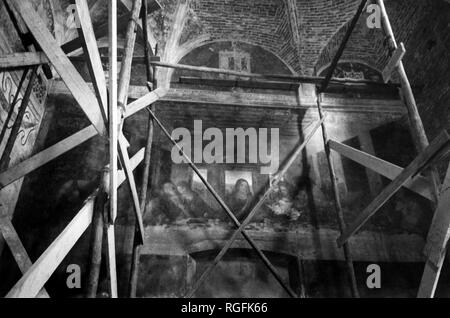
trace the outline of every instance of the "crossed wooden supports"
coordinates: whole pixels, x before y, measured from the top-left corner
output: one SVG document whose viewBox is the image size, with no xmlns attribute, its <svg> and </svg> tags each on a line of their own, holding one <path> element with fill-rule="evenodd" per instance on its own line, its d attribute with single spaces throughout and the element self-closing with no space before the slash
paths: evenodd
<svg viewBox="0 0 450 318">
<path fill-rule="evenodd" d="M 74 219 L 35 263 L 31 263 L 10 221 L 4 217 L 0 217 L 0 229 L 24 275 L 6 297 L 47 297 L 44 285 L 68 253 L 92 222 L 95 198 L 101 191 L 109 194 L 110 210 L 105 220 L 107 224 L 108 264 L 111 297 L 117 297 L 117 286 L 115 264 L 114 224 L 117 213 L 117 189 L 126 179 L 129 184 L 137 221 L 137 234 L 135 245 L 144 243 L 144 230 L 142 222 L 142 210 L 144 206 L 139 200 L 133 171 L 144 159 L 144 152 L 148 162 L 149 146 L 130 159 L 127 149 L 127 142 L 121 131 L 124 120 L 157 101 L 167 93 L 167 88 L 158 88 L 132 103 L 127 104 L 133 54 L 136 37 L 135 31 L 143 0 L 135 0 L 130 7 L 130 1 L 122 0 L 130 11 L 125 48 L 119 82 L 117 76 L 117 0 L 110 0 L 108 29 L 110 44 L 110 77 L 108 89 L 86 0 L 75 0 L 81 24 L 79 32 L 81 43 L 86 56 L 94 87 L 93 93 L 53 37 L 29 1 L 15 0 L 6 0 L 21 29 L 21 34 L 31 33 L 43 52 L 14 56 L 0 61 L 12 67 L 41 65 L 46 62 L 53 65 L 90 121 L 90 126 L 10 169 L 0 174 L 0 189 L 5 187 L 98 134 L 109 137 L 110 159 L 104 186 L 90 197 Z M 363 0 L 327 75 L 318 93 L 318 106 L 320 118 L 302 144 L 298 146 L 274 179 L 268 190 L 241 224 L 225 203 L 171 136 L 169 132 L 149 108 L 151 118 L 181 153 L 238 229 L 186 296 L 192 296 L 224 256 L 238 236 L 242 234 L 290 297 L 297 296 L 277 273 L 275 268 L 246 232 L 245 228 L 256 214 L 264 202 L 321 126 L 329 161 L 332 183 L 335 179 L 330 150 L 336 151 L 394 180 L 361 214 L 353 224 L 345 228 L 338 195 L 335 187 L 336 207 L 342 232 L 337 244 L 345 247 L 350 237 L 364 225 L 388 199 L 404 186 L 426 198 L 434 200 L 431 182 L 418 174 L 448 151 L 450 138 L 445 131 L 428 146 L 423 137 L 423 130 L 409 83 L 400 60 L 404 53 L 402 46 L 395 52 L 389 68 L 397 67 L 401 76 L 405 102 L 409 108 L 415 132 L 421 138 L 422 152 L 408 167 L 404 169 L 329 139 L 326 133 L 325 117 L 320 102 L 320 94 L 324 92 L 332 79 L 333 72 L 367 0 Z M 450 183 L 450 169 L 439 201 L 429 240 L 429 257 L 419 296 L 428 297 L 433 295 L 443 261 L 443 257 L 450 234 L 450 217 L 447 211 L 450 201 L 448 190 Z M 384 27 L 397 49 L 382 0 L 377 0 L 382 7 Z M 346 247 L 345 253 L 352 279 L 352 287 L 356 297 L 357 292 L 350 252 Z M 151 52 L 149 36 L 143 28 L 147 54 Z M 147 55 L 147 69 L 151 73 L 150 60 Z M 117 159 L 121 162 L 122 170 L 118 169 Z M 384 76 L 389 78 L 389 69 Z"/>
<path fill-rule="evenodd" d="M 144 231 L 133 171 L 143 159 L 144 149 L 130 159 L 127 149 L 127 142 L 121 131 L 123 120 L 164 96 L 166 89 L 152 92 L 133 103 L 131 107 L 123 110 L 120 118 L 117 98 L 121 98 L 121 105 L 126 105 L 135 37 L 129 35 L 120 78 L 119 89 L 117 89 L 117 61 L 117 23 L 116 16 L 117 4 L 115 0 L 110 3 L 109 27 L 111 44 L 111 74 L 113 78 L 109 84 L 109 104 L 108 100 L 108 89 L 86 0 L 76 0 L 77 10 L 80 18 L 81 26 L 79 33 L 94 85 L 95 94 L 90 89 L 51 34 L 29 1 L 5 0 L 21 28 L 22 33 L 31 33 L 37 43 L 45 56 L 41 61 L 25 61 L 26 65 L 40 65 L 42 61 L 51 63 L 59 74 L 90 121 L 90 126 L 4 172 L 0 176 L 0 188 L 3 188 L 86 141 L 97 135 L 110 137 L 110 147 L 115 154 L 111 159 L 108 171 L 110 181 L 106 190 L 116 198 L 117 189 L 126 179 L 130 187 L 135 209 L 140 243 L 144 242 Z M 36 297 L 54 271 L 87 228 L 92 222 L 94 194 L 69 225 L 51 245 L 35 264 L 31 265 L 27 256 L 11 224 L 2 217 L 1 228 L 4 236 L 21 268 L 26 273 L 7 295 L 9 297 Z M 108 221 L 108 266 L 110 274 L 110 291 L 112 297 L 117 297 L 117 289 L 115 267 L 114 224 L 117 213 L 117 201 L 112 200 L 110 204 L 111 210 Z M 135 1 L 128 26 L 128 34 L 134 34 L 135 24 L 141 8 L 141 1 Z M 12 59 L 10 67 L 20 67 L 19 60 Z M 121 163 L 123 171 L 118 171 L 117 158 Z M 109 134 L 106 128 L 109 124 Z"/>
</svg>

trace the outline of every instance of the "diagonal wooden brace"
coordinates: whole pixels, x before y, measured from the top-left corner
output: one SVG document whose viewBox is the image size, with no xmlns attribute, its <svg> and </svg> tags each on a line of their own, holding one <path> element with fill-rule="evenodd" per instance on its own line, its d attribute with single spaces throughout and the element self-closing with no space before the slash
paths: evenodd
<svg viewBox="0 0 450 318">
<path fill-rule="evenodd" d="M 400 167 L 369 154 L 346 145 L 332 140 L 330 140 L 329 143 L 330 148 L 340 154 L 360 164 L 365 167 L 370 169 L 387 178 L 393 180 L 400 175 L 403 170 L 404 169 Z M 419 175 L 404 184 L 405 187 L 412 191 L 433 202 L 435 198 L 431 190 L 432 183 L 426 178 Z"/>
</svg>

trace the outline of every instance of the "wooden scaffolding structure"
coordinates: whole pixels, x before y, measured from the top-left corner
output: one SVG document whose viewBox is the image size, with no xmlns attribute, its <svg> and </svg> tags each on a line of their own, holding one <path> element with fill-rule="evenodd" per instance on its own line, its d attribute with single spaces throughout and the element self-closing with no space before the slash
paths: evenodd
<svg viewBox="0 0 450 318">
<path fill-rule="evenodd" d="M 29 0 L 4 0 L 21 37 L 32 36 L 34 44 L 27 46 L 28 52 L 0 56 L 0 68 L 25 68 L 23 83 L 28 72 L 32 74 L 19 113 L 27 106 L 35 73 L 40 66 L 47 70 L 49 64 L 54 67 L 89 120 L 91 125 L 15 166 L 8 168 L 10 147 L 2 154 L 0 170 L 0 190 L 99 134 L 109 146 L 109 163 L 103 171 L 102 182 L 70 223 L 33 265 L 30 260 L 10 220 L 6 217 L 0 217 L 0 232 L 8 245 L 23 275 L 6 297 L 50 297 L 43 286 L 89 226 L 93 228 L 91 245 L 87 297 L 96 297 L 102 254 L 102 237 L 106 237 L 109 290 L 111 298 L 118 297 L 117 288 L 115 238 L 115 222 L 117 215 L 117 190 L 125 181 L 129 185 L 136 221 L 133 254 L 129 286 L 129 297 L 135 297 L 139 267 L 140 248 L 145 242 L 143 220 L 149 176 L 154 129 L 158 126 L 171 143 L 180 150 L 186 160 L 234 224 L 237 229 L 214 260 L 188 292 L 186 296 L 191 298 L 221 260 L 238 236 L 243 236 L 289 296 L 298 297 L 288 284 L 283 280 L 269 260 L 245 230 L 271 193 L 316 133 L 321 129 L 333 188 L 337 217 L 342 235 L 336 241 L 344 250 L 349 281 L 353 297 L 359 297 L 358 288 L 348 241 L 400 188 L 405 187 L 428 199 L 437 207 L 426 249 L 427 261 L 418 297 L 433 297 L 443 263 L 447 243 L 450 236 L 450 214 L 447 210 L 450 206 L 450 167 L 441 190 L 435 172 L 426 170 L 427 177 L 419 175 L 446 153 L 450 145 L 450 136 L 444 131 L 429 145 L 417 108 L 413 93 L 401 60 L 405 50 L 403 44 L 397 45 L 383 1 L 376 0 L 381 9 L 383 26 L 389 45 L 391 59 L 383 74 L 387 82 L 394 70 L 399 71 L 400 85 L 382 84 L 401 88 L 401 96 L 407 108 L 412 132 L 419 154 L 413 162 L 405 169 L 332 140 L 327 131 L 326 116 L 322 106 L 322 97 L 330 84 L 370 86 L 380 84 L 371 81 L 333 78 L 335 70 L 353 31 L 367 4 L 367 0 L 361 2 L 325 77 L 270 75 L 254 74 L 160 62 L 150 43 L 147 19 L 148 14 L 159 6 L 149 8 L 149 2 L 140 0 L 129 1 L 121 0 L 130 13 L 124 17 L 117 17 L 117 0 L 109 0 L 108 24 L 95 32 L 92 26 L 87 0 L 74 0 L 80 20 L 79 38 L 60 48 Z M 264 80 L 278 80 L 299 83 L 313 83 L 317 85 L 317 106 L 320 117 L 302 143 L 298 145 L 273 179 L 266 192 L 241 224 L 220 196 L 202 175 L 197 167 L 182 150 L 157 116 L 152 105 L 168 93 L 169 87 L 159 87 L 155 75 L 157 67 L 191 70 Z M 394 181 L 347 227 L 345 223 L 337 185 L 337 176 L 333 165 L 332 150 Z M 144 34 L 145 60 L 149 93 L 128 104 L 128 97 L 137 27 Z M 149 110 L 147 145 L 131 158 L 127 150 L 128 142 L 122 132 L 124 120 L 145 109 Z M 84 51 L 94 88 L 94 93 L 74 67 L 67 54 L 81 47 Z M 105 78 L 96 38 L 108 34 L 109 38 L 109 82 Z M 118 77 L 117 24 L 127 24 L 127 33 L 121 69 Z M 141 163 L 145 163 L 140 195 L 138 192 L 133 172 Z M 14 142 L 17 132 L 9 137 L 8 145 Z M 21 116 L 17 116 L 14 127 L 21 125 Z"/>
</svg>

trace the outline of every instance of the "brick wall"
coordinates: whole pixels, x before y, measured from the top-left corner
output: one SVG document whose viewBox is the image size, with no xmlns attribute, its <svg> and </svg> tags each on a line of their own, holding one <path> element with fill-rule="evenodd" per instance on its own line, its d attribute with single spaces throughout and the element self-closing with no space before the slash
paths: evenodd
<svg viewBox="0 0 450 318">
<path fill-rule="evenodd" d="M 193 13 L 191 19 L 196 21 L 196 23 L 188 22 L 188 27 L 185 33 L 190 31 L 189 26 L 196 26 L 197 29 L 195 33 L 197 37 L 208 35 L 210 40 L 222 40 L 226 39 L 246 42 L 262 46 L 267 48 L 273 52 L 278 54 L 284 51 L 288 51 L 285 43 L 289 41 L 290 36 L 288 26 L 284 25 L 286 21 L 285 14 L 285 6 L 283 1 L 279 0 L 249 0 L 245 1 L 229 0 L 220 1 L 210 0 L 193 0 L 191 5 Z M 185 41 L 193 40 L 193 36 L 189 37 L 185 36 L 181 38 Z"/>
</svg>

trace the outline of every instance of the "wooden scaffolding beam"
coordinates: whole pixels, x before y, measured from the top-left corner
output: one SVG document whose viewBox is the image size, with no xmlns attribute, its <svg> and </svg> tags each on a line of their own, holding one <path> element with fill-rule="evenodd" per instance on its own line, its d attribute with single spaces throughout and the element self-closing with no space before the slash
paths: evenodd
<svg viewBox="0 0 450 318">
<path fill-rule="evenodd" d="M 117 287 L 116 261 L 115 250 L 115 233 L 114 224 L 117 216 L 118 184 L 118 164 L 117 160 L 118 156 L 119 128 L 118 102 L 117 81 L 118 66 L 117 61 L 117 0 L 111 0 L 108 4 L 109 41 L 109 188 L 109 219 L 107 223 L 106 233 L 107 237 L 107 262 L 110 281 L 109 280 L 110 298 L 118 298 Z"/>
<path fill-rule="evenodd" d="M 27 66 L 31 66 L 40 65 L 48 63 L 48 59 L 43 52 L 27 52 L 23 53 L 14 53 L 0 56 L 0 69 L 19 68 L 23 68 Z"/>
</svg>

